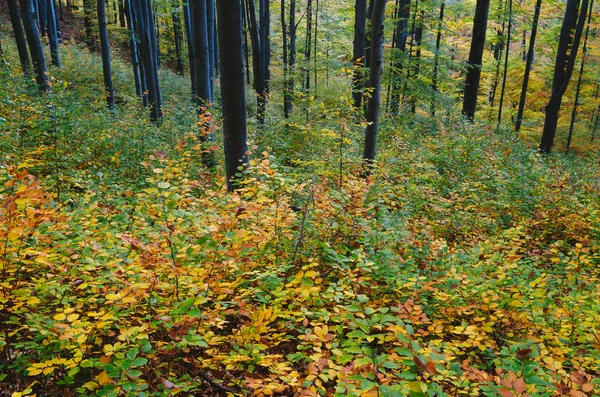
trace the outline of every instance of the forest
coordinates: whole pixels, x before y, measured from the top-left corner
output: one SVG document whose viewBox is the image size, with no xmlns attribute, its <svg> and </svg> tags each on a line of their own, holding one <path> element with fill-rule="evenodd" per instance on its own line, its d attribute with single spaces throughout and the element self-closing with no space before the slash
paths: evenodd
<svg viewBox="0 0 600 397">
<path fill-rule="evenodd" d="M 0 6 L 0 396 L 107 396 L 454 397 L 592 397 L 600 395 L 600 19 L 593 0 L 1 0 Z"/>
</svg>

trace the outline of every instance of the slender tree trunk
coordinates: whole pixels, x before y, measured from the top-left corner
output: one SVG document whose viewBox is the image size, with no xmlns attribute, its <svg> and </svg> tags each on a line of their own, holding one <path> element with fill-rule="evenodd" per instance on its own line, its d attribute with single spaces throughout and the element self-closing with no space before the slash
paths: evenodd
<svg viewBox="0 0 600 397">
<path fill-rule="evenodd" d="M 542 1 L 543 0 L 537 0 L 536 2 L 533 21 L 528 51 L 521 92 L 516 122 L 515 131 L 520 131 L 522 122 L 527 92 L 529 78 L 533 61 L 533 57 L 538 24 Z"/>
<path fill-rule="evenodd" d="M 117 0 L 118 2 L 119 23 L 119 26 L 124 28 L 125 26 L 126 28 L 126 18 L 124 10 L 124 2 L 128 0 Z"/>
<path fill-rule="evenodd" d="M 148 97 L 142 93 L 146 91 L 142 80 L 142 76 L 140 68 L 140 63 L 139 59 L 137 42 L 135 32 L 136 30 L 133 23 L 131 12 L 131 0 L 124 0 L 124 12 L 126 17 L 127 27 L 129 31 L 129 39 L 131 60 L 133 69 L 134 79 L 136 91 L 136 95 L 144 101 Z M 143 103 L 144 107 L 148 105 L 147 103 Z"/>
<path fill-rule="evenodd" d="M 243 28 L 244 50 L 245 64 L 245 68 L 246 80 L 247 84 L 250 84 L 250 70 L 249 53 L 248 36 L 249 28 L 248 19 L 247 4 L 247 0 L 242 0 L 242 4 L 243 4 L 242 8 Z"/>
<path fill-rule="evenodd" d="M 196 91 L 195 70 L 194 59 L 195 59 L 191 17 L 190 14 L 190 0 L 185 0 L 183 4 L 183 12 L 185 29 L 186 33 L 186 37 L 188 52 L 188 59 L 190 72 L 191 88 L 192 98 L 193 100 Z"/>
<path fill-rule="evenodd" d="M 214 96 L 214 88 L 215 66 L 215 5 L 214 0 L 206 0 L 207 20 L 207 32 L 208 46 L 209 68 L 209 73 L 210 91 L 211 103 Z"/>
<path fill-rule="evenodd" d="M 574 125 L 576 118 L 579 99 L 586 58 L 587 48 L 587 44 L 593 9 L 593 4 L 594 0 L 590 0 L 590 2 L 587 25 L 583 43 L 582 54 L 582 58 L 579 73 L 576 89 L 575 99 L 571 116 L 571 120 L 569 130 L 566 148 L 567 151 L 569 151 L 571 143 Z"/>
<path fill-rule="evenodd" d="M 54 5 L 54 0 L 47 0 L 48 22 L 48 35 L 50 44 L 51 54 L 51 61 L 54 66 L 61 67 L 60 53 L 59 50 L 58 35 L 57 20 Z"/>
<path fill-rule="evenodd" d="M 588 0 L 582 0 L 580 11 L 578 8 L 578 0 L 567 0 L 567 5 L 559 39 L 559 43 L 557 51 L 551 97 L 546 107 L 545 119 L 542 137 L 539 149 L 541 153 L 549 153 L 553 145 L 562 98 L 570 80 L 574 68 L 577 52 L 586 18 L 588 5 Z M 575 29 L 572 35 L 573 28 Z"/>
<path fill-rule="evenodd" d="M 400 7 L 396 10 L 397 16 L 397 21 L 395 25 L 395 51 L 392 58 L 392 62 L 391 66 L 392 72 L 390 109 L 391 114 L 398 114 L 399 109 L 401 85 L 401 79 L 403 64 L 403 60 L 405 56 L 408 33 L 408 23 L 410 16 L 410 12 L 411 8 L 410 4 L 410 0 L 400 0 L 398 6 Z"/>
<path fill-rule="evenodd" d="M 30 72 L 31 63 L 30 63 L 26 40 L 22 25 L 18 7 L 16 0 L 7 0 L 10 17 L 18 52 L 21 65 L 23 73 L 26 75 Z"/>
<path fill-rule="evenodd" d="M 525 61 L 527 60 L 527 49 L 526 42 L 527 32 L 528 31 L 524 30 L 522 36 L 521 46 L 522 52 L 522 60 Z"/>
<path fill-rule="evenodd" d="M 365 55 L 365 36 L 366 22 L 367 0 L 356 0 L 355 5 L 354 37 L 353 44 L 353 64 L 352 89 L 353 106 L 356 108 L 360 108 L 362 102 L 364 83 L 363 71 Z"/>
<path fill-rule="evenodd" d="M 473 31 L 470 50 L 468 70 L 465 83 L 463 101 L 463 107 L 462 112 L 469 120 L 473 120 L 475 113 L 481 73 L 482 62 L 482 58 L 485 45 L 485 40 L 489 8 L 489 0 L 477 0 L 475 15 L 473 23 Z"/>
<path fill-rule="evenodd" d="M 95 39 L 94 38 L 92 26 L 92 0 L 83 0 L 84 21 L 84 25 L 86 36 L 86 45 L 90 53 L 95 53 L 96 51 Z"/>
<path fill-rule="evenodd" d="M 374 0 L 371 24 L 371 57 L 370 68 L 369 87 L 372 91 L 368 101 L 366 116 L 367 126 L 365 132 L 365 138 L 363 154 L 363 159 L 365 163 L 365 168 L 363 174 L 368 175 L 371 171 L 372 166 L 376 155 L 376 143 L 380 106 L 381 79 L 383 60 L 382 61 L 383 38 L 385 7 L 387 0 Z"/>
<path fill-rule="evenodd" d="M 438 82 L 437 84 L 438 74 L 439 56 L 441 41 L 441 36 L 444 17 L 444 12 L 445 4 L 446 3 L 442 2 L 440 8 L 440 12 L 438 20 L 438 26 L 436 40 L 432 81 L 432 91 L 433 91 L 431 107 L 431 115 L 435 118 L 436 110 L 436 105 L 438 89 Z"/>
<path fill-rule="evenodd" d="M 295 81 L 294 75 L 295 73 L 296 49 L 296 36 L 297 28 L 295 15 L 296 13 L 296 0 L 290 0 L 289 15 L 289 47 L 287 59 L 287 78 L 285 82 L 285 93 L 286 97 L 284 98 L 285 104 L 285 111 L 288 115 L 292 113 Z"/>
<path fill-rule="evenodd" d="M 247 146 L 245 88 L 244 82 L 242 24 L 242 0 L 219 0 L 216 2 L 218 19 L 219 51 L 222 59 L 221 72 L 221 91 L 225 163 L 226 175 L 228 190 L 232 191 L 240 186 L 238 174 L 240 167 L 244 167 L 248 164 Z"/>
<path fill-rule="evenodd" d="M 509 0 L 509 13 L 507 33 L 507 38 L 505 56 L 504 68 L 500 99 L 498 114 L 498 125 L 500 125 L 502 118 L 502 114 L 504 97 L 506 85 L 507 76 L 508 68 L 508 64 L 510 49 L 512 21 L 512 0 Z"/>
<path fill-rule="evenodd" d="M 308 93 L 310 89 L 310 60 L 311 56 L 312 34 L 312 0 L 308 0 L 306 13 L 307 17 L 306 33 L 305 48 L 305 56 L 304 77 L 303 92 Z"/>
<path fill-rule="evenodd" d="M 423 32 L 424 16 L 423 11 L 419 12 L 420 16 L 420 22 L 416 29 L 415 36 L 416 50 L 415 57 L 414 74 L 413 79 L 417 80 L 419 75 L 420 69 L 421 47 L 422 36 L 423 38 Z M 413 94 L 411 98 L 411 113 L 414 114 L 416 113 L 416 107 L 417 97 Z"/>
<path fill-rule="evenodd" d="M 107 26 L 106 15 L 105 0 L 97 0 L 97 9 L 99 33 L 103 69 L 104 85 L 106 98 L 109 109 L 114 108 L 114 89 L 112 79 L 110 49 Z"/>
<path fill-rule="evenodd" d="M 172 8 L 171 13 L 173 25 L 173 31 L 175 47 L 176 65 L 176 70 L 177 74 L 182 75 L 184 74 L 182 55 L 182 40 L 181 19 L 179 13 L 180 11 L 178 3 Z"/>
<path fill-rule="evenodd" d="M 39 90 L 43 92 L 50 91 L 50 87 L 48 81 L 46 63 L 40 36 L 36 23 L 37 19 L 33 2 L 33 0 L 20 0 L 20 6 L 22 14 L 23 26 L 27 39 L 34 71 Z"/>
<path fill-rule="evenodd" d="M 205 0 L 190 0 L 190 13 L 192 24 L 192 41 L 194 48 L 194 54 L 195 76 L 196 87 L 195 98 L 197 106 L 203 106 L 212 102 L 210 78 L 210 68 L 207 23 L 207 9 Z"/>
<path fill-rule="evenodd" d="M 318 95 L 318 65 L 317 60 L 318 38 L 319 4 L 319 0 L 316 0 L 315 9 L 314 35 L 313 55 L 314 77 L 314 96 L 317 97 Z"/>
</svg>

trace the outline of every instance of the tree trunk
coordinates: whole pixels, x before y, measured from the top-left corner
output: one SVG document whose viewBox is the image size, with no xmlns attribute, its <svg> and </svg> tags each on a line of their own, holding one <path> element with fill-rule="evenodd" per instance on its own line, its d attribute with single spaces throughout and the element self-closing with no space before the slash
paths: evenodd
<svg viewBox="0 0 600 397">
<path fill-rule="evenodd" d="M 296 28 L 297 28 L 295 19 L 296 7 L 296 0 L 290 0 L 288 33 L 289 41 L 287 55 L 287 63 L 285 67 L 287 75 L 284 85 L 284 112 L 286 119 L 291 114 L 293 107 L 294 85 L 294 74 L 296 54 Z M 283 5 L 285 0 L 281 0 Z"/>
<path fill-rule="evenodd" d="M 507 41 L 505 47 L 506 49 L 505 54 L 505 58 L 503 76 L 498 114 L 498 125 L 500 125 L 502 118 L 503 103 L 504 99 L 507 78 L 508 64 L 510 49 L 512 21 L 512 0 L 509 0 L 509 13 L 507 33 Z"/>
<path fill-rule="evenodd" d="M 431 116 L 435 117 L 436 108 L 436 104 L 438 88 L 437 82 L 438 74 L 439 56 L 441 41 L 441 35 L 443 23 L 445 3 L 443 1 L 440 7 L 440 12 L 438 20 L 438 25 L 435 50 L 433 71 L 432 82 L 432 91 L 433 91 L 431 107 Z"/>
<path fill-rule="evenodd" d="M 19 14 L 18 6 L 16 0 L 7 0 L 9 12 L 14 34 L 22 70 L 25 75 L 29 74 L 31 65 L 28 52 L 25 36 L 21 22 L 21 18 Z"/>
<path fill-rule="evenodd" d="M 552 88 L 552 93 L 546 108 L 544 127 L 539 149 L 543 153 L 549 153 L 553 145 L 559 113 L 563 96 L 571 77 L 574 68 L 577 52 L 586 18 L 588 5 L 588 0 L 582 0 L 581 10 L 578 10 L 578 0 L 567 0 L 567 5 L 559 39 L 559 43 L 557 51 Z M 575 27 L 573 35 L 570 34 Z"/>
<path fill-rule="evenodd" d="M 376 155 L 376 143 L 380 105 L 381 80 L 382 68 L 383 63 L 382 58 L 384 19 L 386 4 L 387 0 L 374 0 L 373 12 L 371 22 L 371 55 L 369 85 L 371 92 L 367 106 L 366 116 L 367 126 L 365 132 L 365 137 L 363 154 L 364 166 L 363 174 L 368 175 L 371 171 L 372 166 Z"/>
<path fill-rule="evenodd" d="M 475 15 L 473 22 L 473 31 L 470 50 L 468 70 L 465 83 L 464 91 L 462 112 L 471 122 L 474 118 L 476 108 L 481 72 L 483 51 L 485 46 L 485 40 L 490 0 L 477 0 Z"/>
<path fill-rule="evenodd" d="M 586 58 L 587 46 L 589 31 L 593 9 L 593 1 L 595 0 L 590 0 L 590 2 L 587 25 L 584 39 L 583 43 L 582 54 L 582 58 L 579 73 L 576 89 L 575 99 L 571 116 L 571 120 L 570 125 L 566 147 L 566 150 L 569 151 L 571 143 L 574 125 L 576 118 L 579 99 Z"/>
<path fill-rule="evenodd" d="M 214 0 L 206 0 L 207 22 L 206 28 L 207 28 L 208 49 L 209 69 L 210 96 L 212 101 L 214 97 L 214 88 L 215 66 L 215 5 Z"/>
<path fill-rule="evenodd" d="M 37 20 L 33 3 L 33 0 L 20 0 L 20 4 L 24 29 L 27 39 L 34 71 L 39 90 L 43 92 L 50 91 L 50 87 L 48 81 L 46 63 L 40 36 L 36 23 Z"/>
<path fill-rule="evenodd" d="M 171 13 L 173 25 L 173 31 L 175 47 L 176 65 L 176 73 L 180 75 L 184 74 L 182 55 L 182 40 L 181 19 L 179 13 L 179 4 L 177 4 L 172 8 Z"/>
<path fill-rule="evenodd" d="M 97 0 L 97 9 L 99 33 L 103 70 L 104 85 L 107 104 L 110 110 L 114 107 L 114 89 L 112 79 L 110 52 L 110 47 L 109 43 L 107 26 L 105 0 Z"/>
<path fill-rule="evenodd" d="M 306 34 L 305 45 L 305 56 L 304 75 L 303 92 L 308 93 L 310 89 L 310 60 L 311 56 L 312 34 L 312 0 L 308 0 L 306 16 L 307 16 Z"/>
<path fill-rule="evenodd" d="M 356 0 L 355 5 L 354 37 L 353 44 L 353 64 L 352 87 L 353 106 L 356 108 L 360 108 L 362 101 L 364 82 L 363 70 L 365 57 L 365 36 L 366 22 L 367 0 Z"/>
<path fill-rule="evenodd" d="M 92 0 L 83 0 L 84 22 L 84 26 L 86 35 L 86 39 L 85 43 L 90 53 L 95 53 L 96 49 L 95 41 L 93 33 L 92 24 Z"/>
<path fill-rule="evenodd" d="M 420 22 L 416 29 L 415 36 L 416 50 L 415 57 L 414 74 L 413 79 L 418 79 L 420 69 L 421 47 L 421 43 L 423 35 L 424 14 L 420 10 Z M 416 108 L 417 96 L 413 93 L 411 100 L 411 113 L 414 114 L 416 113 Z M 417 13 L 417 10 L 414 11 Z"/>
<path fill-rule="evenodd" d="M 54 4 L 54 0 L 47 0 L 47 9 L 48 13 L 47 17 L 48 21 L 48 34 L 51 52 L 51 61 L 54 66 L 61 67 L 61 63 L 60 56 L 58 38 L 58 31 L 56 14 Z"/>
<path fill-rule="evenodd" d="M 217 0 L 217 5 L 219 45 L 219 50 L 222 62 L 221 67 L 221 94 L 226 177 L 228 190 L 232 191 L 240 186 L 239 168 L 248 164 L 247 145 L 245 90 L 243 60 L 242 17 L 242 0 Z"/>
<path fill-rule="evenodd" d="M 192 21 L 191 21 L 189 0 L 185 0 L 183 4 L 183 12 L 188 52 L 189 72 L 190 72 L 191 88 L 192 99 L 193 99 L 196 91 L 195 72 L 194 58 L 195 58 L 194 52 L 194 48 L 192 28 Z"/>
<path fill-rule="evenodd" d="M 521 126 L 525 104 L 529 77 L 533 60 L 535 42 L 542 0 L 537 0 L 535 6 L 534 17 L 530 37 L 529 48 L 527 53 L 527 57 L 522 86 L 516 122 L 515 131 L 518 132 Z"/>
<path fill-rule="evenodd" d="M 401 76 L 403 65 L 403 60 L 405 53 L 408 34 L 408 21 L 410 17 L 410 0 L 401 0 L 398 5 L 399 7 L 396 11 L 398 20 L 395 25 L 395 38 L 394 42 L 396 51 L 393 55 L 391 67 L 392 71 L 390 110 L 391 114 L 397 114 L 399 109 L 401 85 Z"/>
<path fill-rule="evenodd" d="M 192 43 L 194 50 L 195 86 L 196 84 L 195 99 L 197 106 L 204 106 L 212 101 L 210 79 L 210 68 L 209 55 L 207 25 L 207 12 L 205 0 L 190 0 L 190 15 L 192 23 Z"/>
<path fill-rule="evenodd" d="M 143 94 L 146 90 L 143 83 L 138 52 L 137 41 L 135 35 L 135 29 L 132 18 L 131 11 L 131 0 L 124 0 L 124 11 L 129 32 L 130 55 L 133 69 L 134 79 L 136 91 L 136 95 L 143 100 L 148 98 Z M 148 105 L 147 103 L 143 103 L 144 107 Z"/>
</svg>

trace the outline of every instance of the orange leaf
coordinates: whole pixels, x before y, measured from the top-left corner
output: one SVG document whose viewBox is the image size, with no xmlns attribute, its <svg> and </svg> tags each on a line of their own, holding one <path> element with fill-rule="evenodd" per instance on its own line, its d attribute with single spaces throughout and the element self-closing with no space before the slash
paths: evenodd
<svg viewBox="0 0 600 397">
<path fill-rule="evenodd" d="M 528 348 L 520 350 L 519 349 L 516 353 L 516 357 L 521 360 L 522 360 L 529 356 L 529 355 L 532 351 L 532 349 Z"/>
<path fill-rule="evenodd" d="M 433 375 L 437 374 L 437 370 L 435 364 L 432 360 L 429 360 L 426 365 L 426 370 L 432 375 Z"/>
<path fill-rule="evenodd" d="M 522 393 L 525 391 L 526 387 L 525 380 L 524 382 L 523 378 L 518 378 L 513 384 L 513 388 L 516 393 Z"/>
<path fill-rule="evenodd" d="M 428 367 L 427 366 L 423 360 L 419 357 L 415 355 L 413 358 L 414 363 L 421 369 L 424 370 Z"/>
<path fill-rule="evenodd" d="M 498 393 L 503 397 L 514 397 L 514 396 L 513 392 L 506 388 L 500 388 L 499 390 L 498 388 Z"/>
</svg>

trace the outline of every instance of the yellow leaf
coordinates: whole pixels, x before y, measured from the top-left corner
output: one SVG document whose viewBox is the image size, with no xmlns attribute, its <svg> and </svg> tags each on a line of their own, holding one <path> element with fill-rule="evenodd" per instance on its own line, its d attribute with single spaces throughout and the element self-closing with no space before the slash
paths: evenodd
<svg viewBox="0 0 600 397">
<path fill-rule="evenodd" d="M 58 321 L 64 321 L 66 319 L 66 315 L 63 313 L 59 313 L 55 315 L 54 314 L 53 319 L 54 319 Z"/>
<path fill-rule="evenodd" d="M 103 386 L 104 385 L 110 383 L 111 383 L 111 381 L 106 371 L 102 371 L 97 377 L 96 375 L 96 379 L 98 380 L 99 385 Z"/>
<path fill-rule="evenodd" d="M 91 381 L 84 384 L 83 387 L 89 390 L 93 390 L 99 388 L 99 387 L 98 383 Z"/>
<path fill-rule="evenodd" d="M 55 368 L 56 367 L 46 367 L 48 368 L 44 368 L 43 371 L 42 371 L 44 375 L 47 375 L 53 372 Z"/>
<path fill-rule="evenodd" d="M 79 314 L 75 313 L 71 314 L 67 316 L 67 320 L 70 322 L 72 322 L 78 319 L 79 318 Z"/>
</svg>

